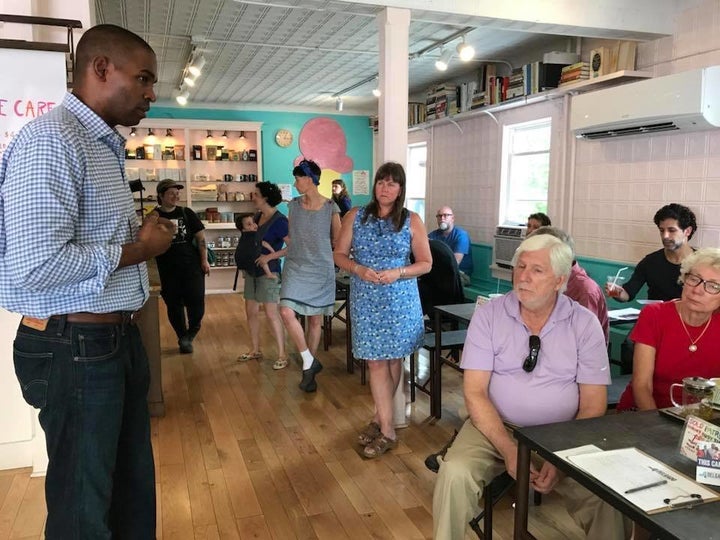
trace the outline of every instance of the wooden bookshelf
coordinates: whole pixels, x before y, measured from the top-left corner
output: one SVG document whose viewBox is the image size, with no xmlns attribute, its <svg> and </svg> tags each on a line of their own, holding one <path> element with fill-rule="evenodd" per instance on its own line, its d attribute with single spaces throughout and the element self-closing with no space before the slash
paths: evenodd
<svg viewBox="0 0 720 540">
<path fill-rule="evenodd" d="M 430 127 L 450 123 L 454 124 L 460 129 L 458 122 L 484 114 L 499 112 L 540 102 L 561 97 L 567 94 L 586 92 L 609 86 L 624 84 L 638 80 L 652 78 L 652 73 L 642 71 L 622 70 L 607 75 L 580 81 L 565 86 L 511 99 L 497 104 L 490 105 L 423 123 L 414 125 L 409 128 L 409 132 L 426 129 Z"/>
</svg>

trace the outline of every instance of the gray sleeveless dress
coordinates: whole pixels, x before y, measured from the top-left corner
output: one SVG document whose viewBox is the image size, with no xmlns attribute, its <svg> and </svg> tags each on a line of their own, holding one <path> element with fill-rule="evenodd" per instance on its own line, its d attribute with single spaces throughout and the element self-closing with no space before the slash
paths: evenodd
<svg viewBox="0 0 720 540">
<path fill-rule="evenodd" d="M 289 235 L 290 240 L 283 268 L 279 305 L 289 307 L 297 313 L 304 315 L 332 315 L 335 301 L 335 272 L 332 254 L 331 235 L 332 214 L 339 213 L 339 209 L 333 201 L 329 200 L 319 210 L 313 211 L 304 209 L 301 204 L 301 197 L 297 197 L 288 203 Z"/>
</svg>

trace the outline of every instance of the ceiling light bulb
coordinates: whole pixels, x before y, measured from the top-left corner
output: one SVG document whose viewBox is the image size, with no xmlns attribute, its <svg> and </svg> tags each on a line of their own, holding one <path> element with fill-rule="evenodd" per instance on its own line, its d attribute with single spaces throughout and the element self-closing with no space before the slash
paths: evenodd
<svg viewBox="0 0 720 540">
<path fill-rule="evenodd" d="M 130 136 L 135 137 L 136 135 L 136 128 L 134 127 L 132 127 L 130 131 Z"/>
<path fill-rule="evenodd" d="M 457 46 L 457 51 L 459 56 L 461 60 L 466 62 L 472 59 L 475 55 L 475 51 L 473 47 L 465 42 L 463 37 L 463 41 Z"/>
<path fill-rule="evenodd" d="M 372 92 L 375 97 L 380 97 L 381 95 L 381 90 L 377 87 L 373 89 Z"/>
<path fill-rule="evenodd" d="M 186 85 L 190 87 L 194 87 L 196 82 L 196 77 L 193 77 L 188 74 L 188 75 L 184 77 L 183 81 Z"/>
<path fill-rule="evenodd" d="M 189 72 L 197 78 L 202 72 L 202 70 L 206 62 L 204 56 L 200 56 L 195 59 L 188 69 Z"/>
<path fill-rule="evenodd" d="M 435 66 L 437 70 L 442 71 L 446 71 L 453 53 L 451 49 L 442 49 L 441 55 L 439 59 L 435 62 Z"/>
<path fill-rule="evenodd" d="M 343 105 L 344 105 L 342 97 L 337 97 L 336 100 L 335 105 L 336 111 L 341 112 L 343 109 Z"/>
<path fill-rule="evenodd" d="M 176 96 L 176 100 L 179 105 L 184 106 L 187 104 L 189 97 L 189 91 L 185 91 Z"/>
<path fill-rule="evenodd" d="M 206 138 L 212 138 L 213 134 L 212 136 L 212 132 L 211 130 L 207 130 L 207 134 Z"/>
</svg>

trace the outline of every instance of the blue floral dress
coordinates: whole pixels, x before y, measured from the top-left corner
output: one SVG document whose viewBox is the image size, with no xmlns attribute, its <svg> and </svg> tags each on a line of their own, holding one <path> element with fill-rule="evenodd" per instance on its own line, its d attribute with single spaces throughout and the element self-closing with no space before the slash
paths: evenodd
<svg viewBox="0 0 720 540">
<path fill-rule="evenodd" d="M 418 349 L 423 341 L 423 318 L 416 279 L 400 279 L 391 284 L 377 284 L 366 282 L 353 274 L 350 289 L 350 313 L 352 324 L 352 344 L 353 354 L 356 358 L 374 360 L 402 358 Z M 400 231 L 396 232 L 390 222 L 370 216 L 366 223 L 361 222 L 366 212 L 363 208 L 358 211 L 353 224 L 352 251 L 356 262 L 377 271 L 405 266 L 410 263 L 411 245 L 410 214 L 406 219 Z"/>
</svg>

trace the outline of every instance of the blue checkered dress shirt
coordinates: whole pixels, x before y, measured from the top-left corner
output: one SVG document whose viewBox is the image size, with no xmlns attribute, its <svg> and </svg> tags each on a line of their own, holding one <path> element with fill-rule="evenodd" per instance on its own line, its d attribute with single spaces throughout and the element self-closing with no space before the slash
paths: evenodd
<svg viewBox="0 0 720 540">
<path fill-rule="evenodd" d="M 118 268 L 122 246 L 137 239 L 138 222 L 124 167 L 124 138 L 71 93 L 66 95 L 61 105 L 24 126 L 9 144 L 0 161 L 0 306 L 21 314 L 41 318 L 57 314 L 80 312 L 104 313 L 123 310 L 138 310 L 150 295 L 146 263 Z"/>
</svg>

